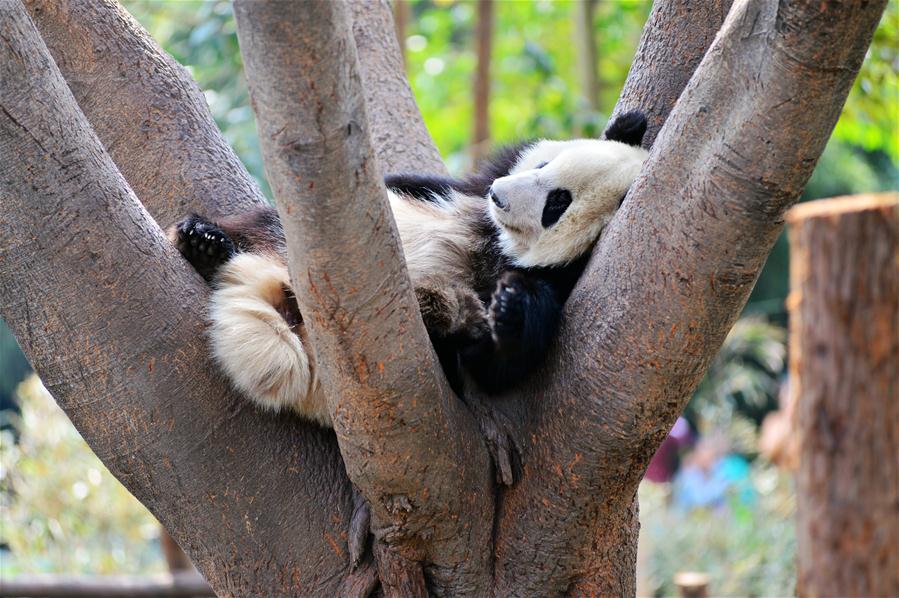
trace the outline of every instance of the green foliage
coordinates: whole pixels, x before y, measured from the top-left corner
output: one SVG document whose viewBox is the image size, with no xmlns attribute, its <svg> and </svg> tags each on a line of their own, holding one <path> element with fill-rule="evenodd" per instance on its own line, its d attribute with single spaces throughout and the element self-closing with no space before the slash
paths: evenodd
<svg viewBox="0 0 899 598">
<path fill-rule="evenodd" d="M 890 0 L 858 77 L 855 82 L 834 134 L 836 138 L 869 151 L 881 150 L 889 156 L 894 164 L 899 162 L 899 1 Z"/>
<path fill-rule="evenodd" d="M 777 407 L 777 396 L 780 378 L 786 366 L 786 330 L 758 317 L 744 317 L 734 325 L 712 363 L 705 377 L 698 387 L 686 410 L 687 416 L 699 426 L 701 433 L 713 430 L 726 430 L 737 433 L 731 435 L 743 452 L 754 452 L 754 431 L 748 439 L 743 431 L 754 430 L 768 412 Z"/>
<path fill-rule="evenodd" d="M 27 375 L 30 371 L 30 365 L 21 351 L 15 338 L 3 320 L 0 318 L 0 410 L 12 407 L 12 400 L 15 388 Z M 0 412 L 0 426 L 4 420 Z"/>
<path fill-rule="evenodd" d="M 19 387 L 21 415 L 11 417 L 18 439 L 15 443 L 13 430 L 0 431 L 0 544 L 6 545 L 8 552 L 0 553 L 0 575 L 5 577 L 23 573 L 144 573 L 165 571 L 158 543 L 159 525 L 150 514 L 107 470 L 86 444 L 37 378 L 33 376 Z"/>
<path fill-rule="evenodd" d="M 710 575 L 710 596 L 795 596 L 795 493 L 790 475 L 766 463 L 756 461 L 751 468 L 750 480 L 757 499 L 748 503 L 734 494 L 723 508 L 685 511 L 671 507 L 671 486 L 644 482 L 639 489 L 641 516 L 641 552 L 640 571 L 649 586 L 647 590 L 654 596 L 677 596 L 672 580 L 675 574 L 682 571 L 700 571 Z"/>
<path fill-rule="evenodd" d="M 605 123 L 605 116 L 590 111 L 580 98 L 576 72 L 572 2 L 496 2 L 491 75 L 490 122 L 494 143 L 499 145 L 529 138 L 566 138 L 579 130 L 588 135 L 599 135 Z M 420 1 L 411 3 L 412 20 L 404 42 L 410 81 L 430 132 L 452 171 L 460 172 L 469 166 L 467 154 L 473 127 L 472 82 L 476 65 L 473 35 L 476 14 L 474 2 Z M 628 69 L 650 6 L 649 2 L 637 0 L 599 4 L 596 13 L 601 89 L 600 104 L 606 115 L 613 106 Z"/>
</svg>

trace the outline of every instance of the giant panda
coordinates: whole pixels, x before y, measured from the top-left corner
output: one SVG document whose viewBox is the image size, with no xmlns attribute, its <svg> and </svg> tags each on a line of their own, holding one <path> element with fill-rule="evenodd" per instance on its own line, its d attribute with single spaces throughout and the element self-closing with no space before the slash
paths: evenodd
<svg viewBox="0 0 899 598">
<path fill-rule="evenodd" d="M 453 388 L 460 393 L 464 373 L 486 394 L 499 394 L 525 379 L 542 361 L 558 328 L 564 303 L 582 272 L 596 240 L 620 204 L 648 154 L 640 145 L 647 126 L 643 113 L 631 112 L 616 118 L 602 139 L 530 142 L 502 151 L 477 172 L 462 179 L 414 174 L 386 176 L 385 182 L 410 276 L 427 331 Z M 312 421 L 330 427 L 330 420 L 315 361 L 290 284 L 283 231 L 276 210 L 267 207 L 213 222 L 194 214 L 177 223 L 168 233 L 182 254 L 214 286 L 209 302 L 209 334 L 213 356 L 234 385 L 260 406 L 275 410 L 289 409 Z"/>
</svg>

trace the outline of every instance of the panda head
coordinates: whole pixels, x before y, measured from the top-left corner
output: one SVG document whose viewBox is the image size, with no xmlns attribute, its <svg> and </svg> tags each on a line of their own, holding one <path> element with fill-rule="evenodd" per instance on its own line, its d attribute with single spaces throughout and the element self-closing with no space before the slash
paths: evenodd
<svg viewBox="0 0 899 598">
<path fill-rule="evenodd" d="M 584 139 L 568 141 L 539 141 L 524 150 L 509 175 L 495 180 L 488 193 L 490 215 L 498 229 L 501 249 L 516 265 L 525 267 L 562 265 L 574 260 L 588 252 L 620 204 L 649 152 L 639 147 L 646 129 L 646 118 L 641 112 L 631 112 L 617 118 L 607 130 L 606 140 Z"/>
</svg>

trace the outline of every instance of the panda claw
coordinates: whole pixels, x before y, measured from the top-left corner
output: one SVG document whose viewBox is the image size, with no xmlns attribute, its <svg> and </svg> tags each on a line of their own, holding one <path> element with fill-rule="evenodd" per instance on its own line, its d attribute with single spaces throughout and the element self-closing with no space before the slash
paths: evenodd
<svg viewBox="0 0 899 598">
<path fill-rule="evenodd" d="M 494 341 L 500 344 L 517 341 L 522 335 L 527 296 L 523 291 L 524 282 L 520 275 L 515 272 L 507 272 L 500 281 L 493 295 L 489 309 L 491 332 Z"/>
<path fill-rule="evenodd" d="M 188 262 L 207 280 L 211 280 L 218 268 L 232 257 L 236 251 L 233 243 L 224 231 L 212 222 L 195 215 L 191 215 L 176 225 L 176 246 Z"/>
</svg>

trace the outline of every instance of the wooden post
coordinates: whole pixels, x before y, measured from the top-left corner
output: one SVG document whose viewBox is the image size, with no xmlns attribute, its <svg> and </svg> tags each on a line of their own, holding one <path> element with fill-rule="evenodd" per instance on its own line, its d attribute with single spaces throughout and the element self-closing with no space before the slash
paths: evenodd
<svg viewBox="0 0 899 598">
<path fill-rule="evenodd" d="M 701 572 L 678 572 L 674 578 L 674 583 L 677 589 L 679 598 L 708 598 L 709 575 Z"/>
<path fill-rule="evenodd" d="M 474 165 L 486 155 L 490 141 L 489 112 L 490 86 L 490 68 L 492 45 L 494 14 L 494 0 L 477 0 L 477 18 L 475 30 L 477 62 L 473 86 L 474 102 L 472 153 L 472 161 Z"/>
<path fill-rule="evenodd" d="M 787 214 L 791 247 L 790 356 L 791 391 L 797 406 L 800 462 L 797 477 L 798 595 L 803 596 L 899 596 L 899 192 L 830 199 L 797 206 Z"/>
</svg>

